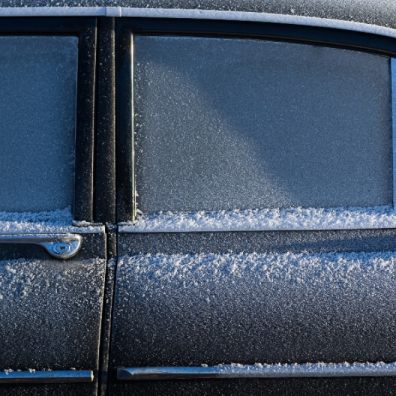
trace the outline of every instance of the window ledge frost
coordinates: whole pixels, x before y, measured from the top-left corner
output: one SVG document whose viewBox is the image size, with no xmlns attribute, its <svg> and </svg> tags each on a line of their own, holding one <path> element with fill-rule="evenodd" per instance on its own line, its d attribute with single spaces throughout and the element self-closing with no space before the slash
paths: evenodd
<svg viewBox="0 0 396 396">
<path fill-rule="evenodd" d="M 84 222 L 74 223 L 71 208 L 66 208 L 64 209 L 41 212 L 22 212 L 18 213 L 6 212 L 0 212 L 0 235 L 9 234 L 24 234 L 61 233 L 67 233 L 71 232 L 80 233 L 94 233 L 103 232 L 103 226 L 93 224 Z"/>
<path fill-rule="evenodd" d="M 133 233 L 156 232 L 206 232 L 239 231 L 296 230 L 327 230 L 392 228 L 396 227 L 396 210 L 388 205 L 368 208 L 306 208 L 270 209 L 239 210 L 210 212 L 201 211 L 185 213 L 161 212 L 153 214 L 142 215 L 134 222 L 120 224 L 120 231 Z"/>
</svg>

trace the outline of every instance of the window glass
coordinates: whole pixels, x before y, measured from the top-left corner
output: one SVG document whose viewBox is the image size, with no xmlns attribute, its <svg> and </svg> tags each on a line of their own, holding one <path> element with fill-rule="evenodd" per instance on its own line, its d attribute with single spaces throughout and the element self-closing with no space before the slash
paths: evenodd
<svg viewBox="0 0 396 396">
<path fill-rule="evenodd" d="M 134 36 L 134 110 L 137 201 L 139 209 L 144 212 L 245 209 L 249 208 L 374 206 L 392 204 L 392 163 L 390 58 L 356 51 L 309 45 L 248 39 L 232 39 L 172 36 Z"/>
<path fill-rule="evenodd" d="M 76 108 L 76 97 L 78 42 L 77 37 L 21 36 L 2 36 L 0 40 L 0 211 L 40 211 L 64 208 L 72 205 L 73 200 Z"/>
</svg>

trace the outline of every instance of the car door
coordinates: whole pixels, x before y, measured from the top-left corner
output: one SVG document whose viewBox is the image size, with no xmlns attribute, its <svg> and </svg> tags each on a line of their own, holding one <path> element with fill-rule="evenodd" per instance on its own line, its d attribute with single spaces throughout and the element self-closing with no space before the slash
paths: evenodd
<svg viewBox="0 0 396 396">
<path fill-rule="evenodd" d="M 93 197 L 94 115 L 96 28 L 96 19 L 50 18 L 2 18 L 0 23 L 0 232 L 0 391 L 2 395 L 21 394 L 94 395 L 97 391 L 100 327 L 103 301 L 106 260 L 106 243 L 104 226 L 93 224 Z"/>
<path fill-rule="evenodd" d="M 393 39 L 373 35 L 326 28 L 240 22 L 151 19 L 125 19 L 117 22 L 116 38 L 117 104 L 117 130 L 118 248 L 110 356 L 111 394 L 329 394 L 340 393 L 391 394 L 395 383 L 395 252 L 392 121 L 392 73 Z"/>
</svg>

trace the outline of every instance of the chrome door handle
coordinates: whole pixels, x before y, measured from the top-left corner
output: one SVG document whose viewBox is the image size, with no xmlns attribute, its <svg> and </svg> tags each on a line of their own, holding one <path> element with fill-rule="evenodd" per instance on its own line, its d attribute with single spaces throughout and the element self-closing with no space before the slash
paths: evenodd
<svg viewBox="0 0 396 396">
<path fill-rule="evenodd" d="M 10 244 L 33 245 L 41 246 L 51 256 L 58 259 L 69 259 L 75 256 L 81 248 L 82 240 L 81 236 L 77 234 L 7 234 L 1 235 L 0 233 L 0 244 Z"/>
</svg>

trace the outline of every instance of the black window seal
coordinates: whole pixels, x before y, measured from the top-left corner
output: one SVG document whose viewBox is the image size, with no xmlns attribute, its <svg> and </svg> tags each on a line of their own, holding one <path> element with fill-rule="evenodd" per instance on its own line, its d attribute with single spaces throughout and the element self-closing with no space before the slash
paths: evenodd
<svg viewBox="0 0 396 396">
<path fill-rule="evenodd" d="M 116 221 L 116 189 L 115 182 L 116 178 L 115 149 L 115 64 L 115 35 L 114 28 L 115 18 L 110 18 L 102 17 L 98 19 L 98 34 L 96 80 L 96 96 L 95 123 L 96 135 L 95 154 L 94 207 L 94 221 L 100 223 L 114 224 Z"/>
</svg>

